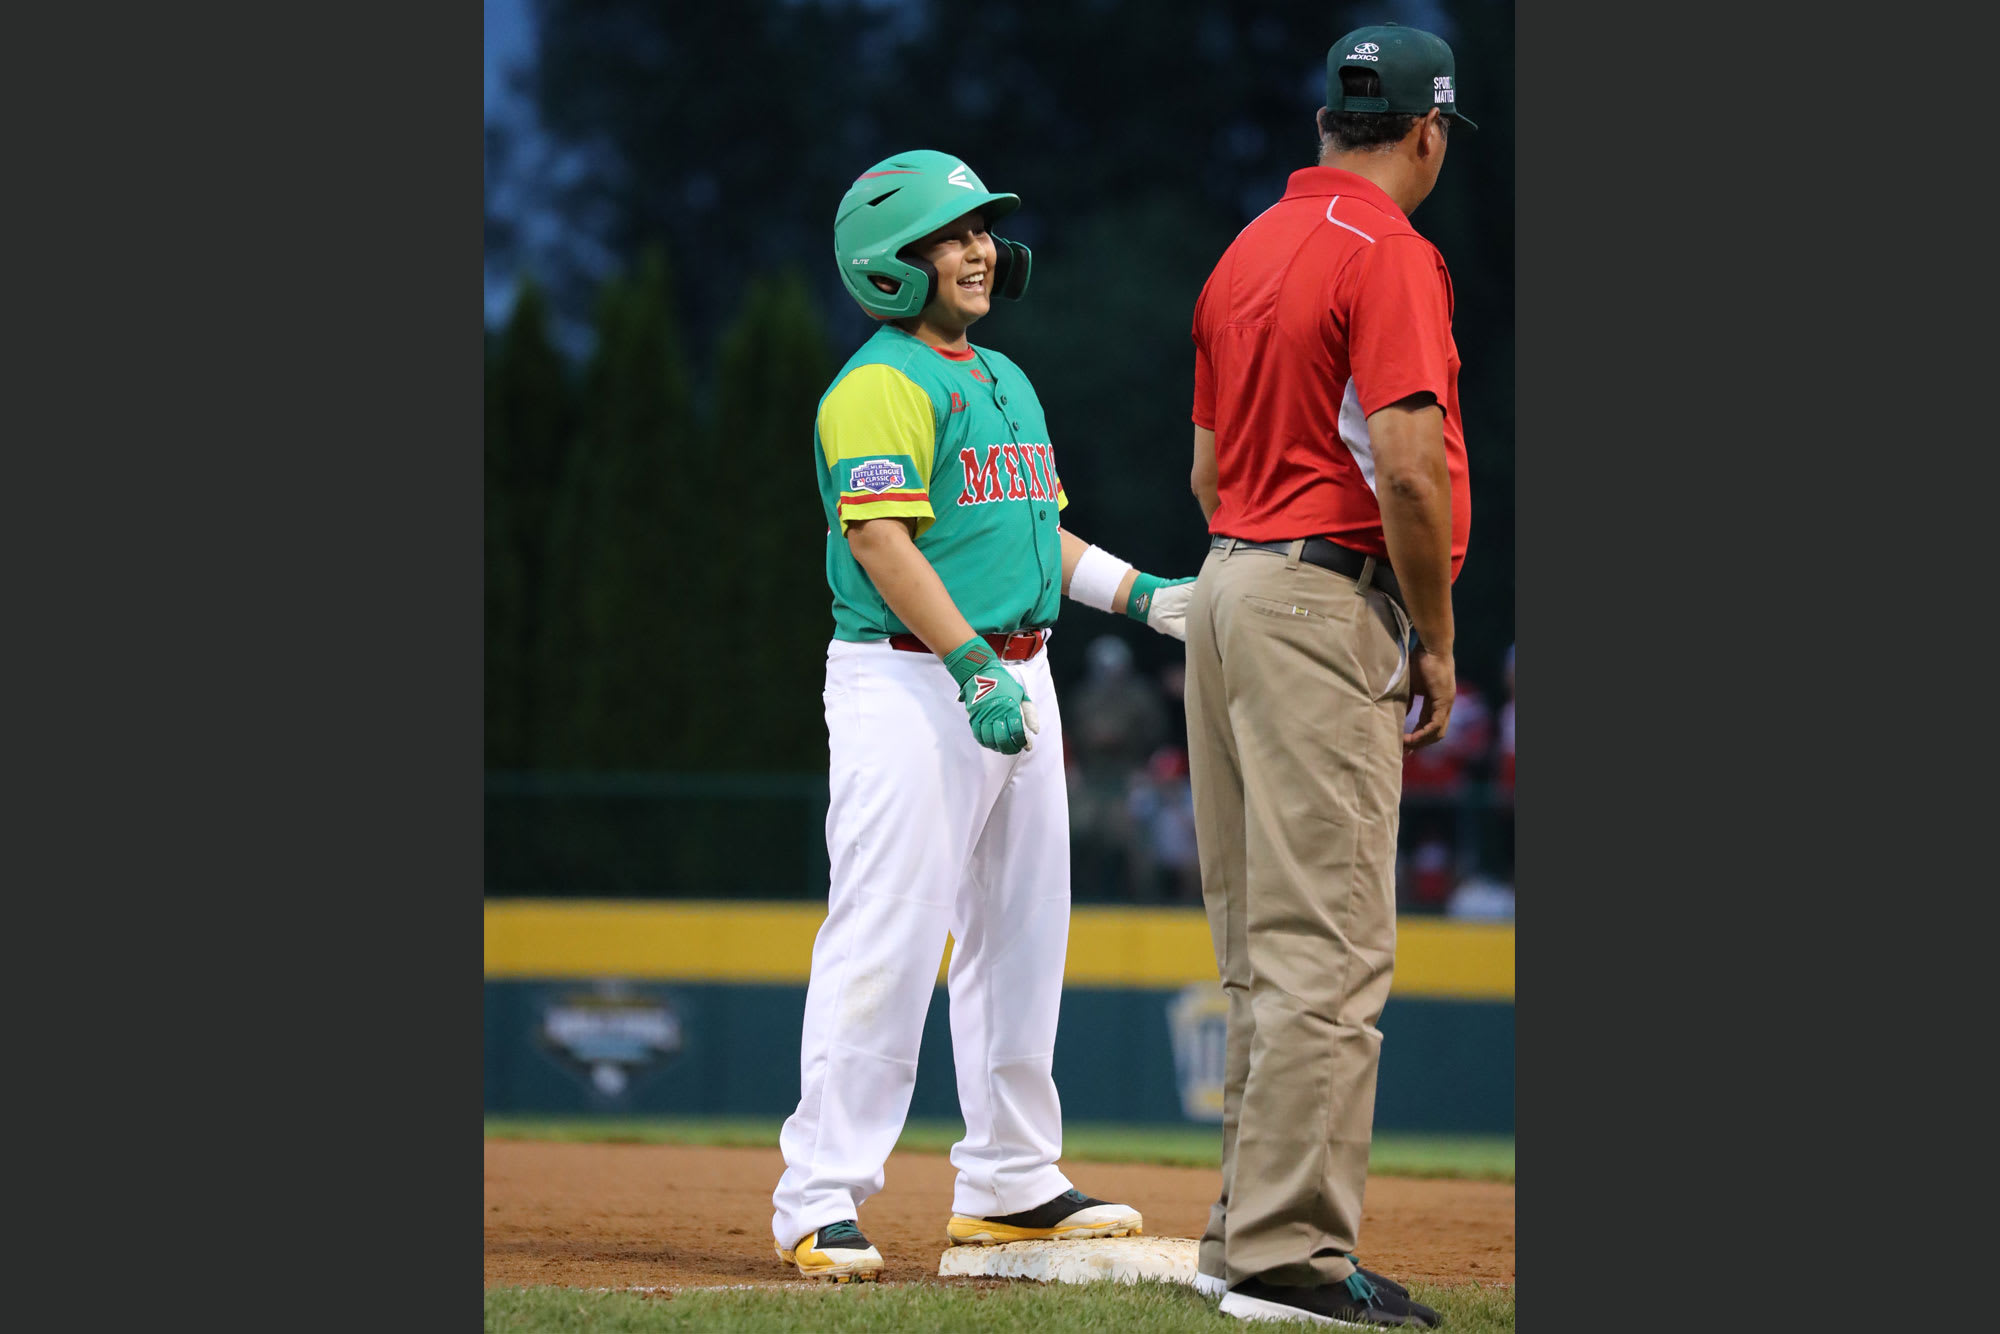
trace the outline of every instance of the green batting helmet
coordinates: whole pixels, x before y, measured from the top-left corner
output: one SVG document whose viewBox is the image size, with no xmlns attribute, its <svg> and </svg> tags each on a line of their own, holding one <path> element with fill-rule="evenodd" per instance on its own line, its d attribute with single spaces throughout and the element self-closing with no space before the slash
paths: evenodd
<svg viewBox="0 0 2000 1334">
<path fill-rule="evenodd" d="M 988 226 L 1020 207 L 1018 195 L 989 192 L 961 159 L 931 150 L 918 150 L 884 159 L 857 178 L 839 203 L 834 228 L 835 253 L 845 287 L 868 313 L 883 320 L 916 316 L 936 294 L 936 270 L 921 258 L 901 256 L 902 249 L 968 212 L 982 209 Z M 1032 258 L 1029 247 L 994 236 L 996 255 L 993 289 L 996 295 L 1018 300 L 1026 291 Z M 896 291 L 886 293 L 869 280 L 873 275 L 895 281 Z"/>
</svg>

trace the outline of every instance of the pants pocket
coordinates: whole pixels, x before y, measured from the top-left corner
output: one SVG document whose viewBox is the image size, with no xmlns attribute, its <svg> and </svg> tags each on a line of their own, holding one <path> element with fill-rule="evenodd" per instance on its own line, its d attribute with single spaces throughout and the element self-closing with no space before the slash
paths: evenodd
<svg viewBox="0 0 2000 1334">
<path fill-rule="evenodd" d="M 1373 704 L 1394 698 L 1408 699 L 1410 622 L 1399 606 L 1380 590 L 1356 591 L 1350 581 L 1340 580 L 1332 593 L 1317 589 L 1294 600 L 1255 594 L 1242 594 L 1242 607 L 1255 615 L 1298 628 L 1298 633 L 1333 655 L 1328 661 L 1338 670 L 1347 653 L 1333 646 L 1344 642 L 1352 655 L 1352 677 L 1358 688 Z"/>
<path fill-rule="evenodd" d="M 1371 696 L 1377 703 L 1394 698 L 1406 701 L 1410 698 L 1410 644 L 1411 623 L 1399 605 L 1384 593 L 1372 589 L 1363 594 L 1368 610 L 1366 621 L 1369 627 L 1359 648 L 1368 680 L 1384 679 L 1386 684 Z M 1386 642 L 1387 653 L 1382 655 L 1382 662 L 1387 668 L 1386 675 L 1381 673 L 1374 660 L 1373 650 L 1381 648 L 1379 641 Z M 1379 637 L 1373 632 L 1376 627 L 1382 632 Z"/>
</svg>

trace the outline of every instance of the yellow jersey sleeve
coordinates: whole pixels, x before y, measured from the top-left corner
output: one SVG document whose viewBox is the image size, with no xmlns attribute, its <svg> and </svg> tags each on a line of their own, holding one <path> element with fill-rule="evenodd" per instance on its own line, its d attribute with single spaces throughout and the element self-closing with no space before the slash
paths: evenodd
<svg viewBox="0 0 2000 1334">
<path fill-rule="evenodd" d="M 910 518 L 919 537 L 935 520 L 929 490 L 938 430 L 930 396 L 899 370 L 883 364 L 863 364 L 844 376 L 822 401 L 817 418 L 817 436 L 835 496 L 842 534 L 853 523 L 880 517 Z"/>
</svg>

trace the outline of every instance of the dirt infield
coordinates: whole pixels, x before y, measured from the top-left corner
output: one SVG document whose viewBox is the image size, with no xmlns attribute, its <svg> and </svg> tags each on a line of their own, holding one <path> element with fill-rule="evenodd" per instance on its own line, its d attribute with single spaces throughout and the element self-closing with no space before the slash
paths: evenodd
<svg viewBox="0 0 2000 1334">
<path fill-rule="evenodd" d="M 796 1282 L 796 1271 L 774 1259 L 769 1229 L 771 1192 L 784 1166 L 776 1148 L 729 1148 L 488 1140 L 485 1144 L 485 1286 L 629 1287 Z M 1371 1268 L 1400 1278 L 1439 1283 L 1515 1283 L 1514 1185 L 1501 1183 L 1378 1177 L 1368 1183 L 1360 1253 Z M 863 1206 L 860 1223 L 885 1256 L 887 1279 L 936 1278 L 955 1171 L 944 1154 L 897 1153 L 888 1161 L 886 1189 Z M 1148 1235 L 1199 1237 L 1218 1183 L 1213 1169 L 1066 1161 L 1063 1168 L 1085 1192 L 1130 1203 L 1143 1213 Z"/>
</svg>

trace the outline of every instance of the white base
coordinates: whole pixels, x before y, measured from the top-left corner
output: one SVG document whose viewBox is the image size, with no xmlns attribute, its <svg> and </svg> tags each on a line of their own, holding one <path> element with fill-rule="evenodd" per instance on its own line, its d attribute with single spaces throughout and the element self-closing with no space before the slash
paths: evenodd
<svg viewBox="0 0 2000 1334">
<path fill-rule="evenodd" d="M 938 1273 L 942 1277 L 1022 1278 L 1045 1282 L 1081 1283 L 1107 1280 L 1128 1283 L 1148 1279 L 1193 1284 L 1196 1274 L 1198 1242 L 1193 1238 L 1138 1237 L 1029 1241 L 990 1246 L 952 1246 L 943 1253 Z"/>
</svg>

